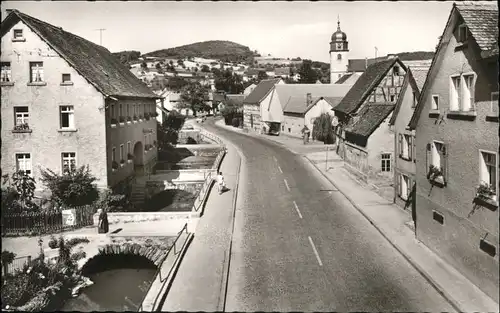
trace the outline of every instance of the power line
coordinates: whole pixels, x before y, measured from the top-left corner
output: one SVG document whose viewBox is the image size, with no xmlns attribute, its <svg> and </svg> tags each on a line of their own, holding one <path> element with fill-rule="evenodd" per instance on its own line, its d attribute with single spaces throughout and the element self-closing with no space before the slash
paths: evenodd
<svg viewBox="0 0 500 313">
<path fill-rule="evenodd" d="M 106 29 L 101 28 L 99 29 L 95 29 L 95 30 L 100 32 L 100 44 L 102 47 L 102 32 L 106 30 Z"/>
</svg>

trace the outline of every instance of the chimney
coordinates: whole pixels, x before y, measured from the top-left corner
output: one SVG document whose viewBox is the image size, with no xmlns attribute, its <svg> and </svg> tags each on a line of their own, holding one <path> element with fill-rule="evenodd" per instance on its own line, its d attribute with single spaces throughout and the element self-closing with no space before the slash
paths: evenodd
<svg viewBox="0 0 500 313">
<path fill-rule="evenodd" d="M 312 100 L 311 93 L 307 93 L 306 96 L 306 107 L 309 106 L 312 102 Z"/>
</svg>

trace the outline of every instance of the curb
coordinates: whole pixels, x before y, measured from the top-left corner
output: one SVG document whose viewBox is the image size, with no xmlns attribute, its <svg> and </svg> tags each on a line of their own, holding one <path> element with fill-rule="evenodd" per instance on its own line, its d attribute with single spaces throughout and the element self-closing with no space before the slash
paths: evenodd
<svg viewBox="0 0 500 313">
<path fill-rule="evenodd" d="M 225 313 L 226 307 L 226 299 L 228 291 L 228 285 L 230 266 L 234 232 L 235 226 L 235 218 L 237 197 L 239 189 L 240 172 L 241 168 L 242 160 L 241 152 L 233 145 L 233 147 L 239 156 L 239 162 L 237 170 L 236 183 L 233 195 L 233 199 L 232 203 L 233 209 L 231 223 L 231 233 L 229 247 L 224 257 L 223 271 L 220 297 L 219 299 L 218 310 Z"/>
<path fill-rule="evenodd" d="M 441 285 L 437 282 L 415 261 L 403 250 L 399 246 L 392 242 L 382 229 L 378 227 L 372 219 L 360 209 L 358 205 L 354 201 L 354 200 L 345 193 L 324 173 L 306 156 L 303 156 L 341 193 L 351 204 L 352 204 L 354 208 L 366 218 L 374 227 L 391 245 L 394 248 L 420 273 L 438 292 L 457 312 L 466 312 L 466 310 L 461 308 L 461 305 L 451 297 Z"/>
</svg>

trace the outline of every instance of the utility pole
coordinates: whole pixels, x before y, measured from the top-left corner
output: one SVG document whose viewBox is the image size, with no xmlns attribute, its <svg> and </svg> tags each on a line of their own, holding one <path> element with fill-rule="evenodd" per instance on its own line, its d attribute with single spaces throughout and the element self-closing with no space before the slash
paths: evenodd
<svg viewBox="0 0 500 313">
<path fill-rule="evenodd" d="M 100 32 L 100 44 L 102 47 L 102 32 L 106 30 L 107 29 L 99 28 L 101 29 L 97 29 L 95 30 Z"/>
<path fill-rule="evenodd" d="M 375 48 L 375 58 L 377 58 L 378 53 L 378 49 L 376 46 Z"/>
</svg>

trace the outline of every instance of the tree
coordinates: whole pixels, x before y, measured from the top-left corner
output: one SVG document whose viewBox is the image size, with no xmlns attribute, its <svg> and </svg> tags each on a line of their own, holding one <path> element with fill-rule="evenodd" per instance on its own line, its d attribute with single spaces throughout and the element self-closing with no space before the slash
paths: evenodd
<svg viewBox="0 0 500 313">
<path fill-rule="evenodd" d="M 205 111 L 209 111 L 211 107 L 205 103 L 208 98 L 208 93 L 207 89 L 202 86 L 199 82 L 198 82 L 188 84 L 181 89 L 181 107 L 185 108 L 189 108 L 193 111 L 193 115 L 196 117 L 198 112 Z"/>
<path fill-rule="evenodd" d="M 95 184 L 94 184 L 97 178 L 91 174 L 88 166 L 82 166 L 79 168 L 66 171 L 61 175 L 58 174 L 49 169 L 45 170 L 41 170 L 42 181 L 48 188 L 51 192 L 53 200 L 59 204 L 68 207 L 74 207 L 91 204 L 99 198 L 99 193 Z"/>
<path fill-rule="evenodd" d="M 23 171 L 18 171 L 13 173 L 10 178 L 7 174 L 3 176 L 4 184 L 8 183 L 8 186 L 2 190 L 2 211 L 4 210 L 12 212 L 16 212 L 29 210 L 38 208 L 34 202 L 33 203 L 34 192 L 36 188 L 35 179 Z"/>
<path fill-rule="evenodd" d="M 143 69 L 147 69 L 147 64 L 144 60 L 141 64 L 141 68 Z"/>
<path fill-rule="evenodd" d="M 312 68 L 312 64 L 311 60 L 303 60 L 302 64 L 298 72 L 300 75 L 299 83 L 306 84 L 315 84 L 318 79 L 318 73 Z"/>
<path fill-rule="evenodd" d="M 313 139 L 317 140 L 322 141 L 327 144 L 335 143 L 335 139 L 332 124 L 332 116 L 327 113 L 323 113 L 317 118 L 316 118 L 313 124 L 313 131 L 312 133 Z"/>
<path fill-rule="evenodd" d="M 160 151 L 161 150 L 165 150 L 173 145 L 177 144 L 178 137 L 178 133 L 184 124 L 186 118 L 175 111 L 171 111 L 167 116 L 163 123 L 163 124 L 158 123 L 157 128 L 157 138 Z"/>
<path fill-rule="evenodd" d="M 188 83 L 184 78 L 175 76 L 176 77 L 170 77 L 167 82 L 166 85 L 166 86 L 169 90 L 176 91 L 181 91 L 183 87 L 187 85 Z"/>
<path fill-rule="evenodd" d="M 244 89 L 242 80 L 240 76 L 234 73 L 233 73 L 229 69 L 215 77 L 215 88 L 218 90 L 222 90 L 230 94 L 238 94 L 242 93 Z"/>
<path fill-rule="evenodd" d="M 260 71 L 259 70 L 257 79 L 260 80 L 267 79 L 268 77 L 267 73 L 264 71 Z"/>
<path fill-rule="evenodd" d="M 207 65 L 202 65 L 201 70 L 201 72 L 210 72 L 210 67 Z"/>
</svg>

